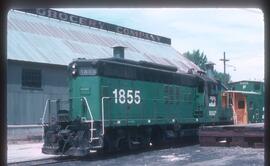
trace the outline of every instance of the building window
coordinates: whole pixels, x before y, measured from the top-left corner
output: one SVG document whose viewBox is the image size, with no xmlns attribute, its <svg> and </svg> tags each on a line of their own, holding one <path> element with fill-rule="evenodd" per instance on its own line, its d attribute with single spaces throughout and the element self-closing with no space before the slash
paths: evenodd
<svg viewBox="0 0 270 166">
<path fill-rule="evenodd" d="M 22 72 L 22 87 L 33 88 L 41 88 L 41 70 L 35 69 L 23 69 Z"/>
</svg>

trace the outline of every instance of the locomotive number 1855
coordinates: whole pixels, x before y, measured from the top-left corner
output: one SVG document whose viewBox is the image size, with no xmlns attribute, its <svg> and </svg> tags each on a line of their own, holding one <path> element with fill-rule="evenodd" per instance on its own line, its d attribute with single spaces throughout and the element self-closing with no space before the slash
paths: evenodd
<svg viewBox="0 0 270 166">
<path fill-rule="evenodd" d="M 132 104 L 134 102 L 136 104 L 140 104 L 141 101 L 140 92 L 139 90 L 126 90 L 126 91 L 123 89 L 114 89 L 113 93 L 114 95 L 116 105 L 119 101 L 120 104 L 126 104 L 124 103 Z"/>
</svg>

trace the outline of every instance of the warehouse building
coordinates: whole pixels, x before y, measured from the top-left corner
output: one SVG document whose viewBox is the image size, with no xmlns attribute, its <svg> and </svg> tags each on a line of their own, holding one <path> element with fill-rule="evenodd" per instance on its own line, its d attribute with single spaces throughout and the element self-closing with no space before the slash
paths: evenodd
<svg viewBox="0 0 270 166">
<path fill-rule="evenodd" d="M 120 26 L 103 22 L 50 9 L 33 9 L 29 10 L 11 10 L 8 15 L 8 43 L 7 56 L 8 60 L 7 75 L 7 103 L 8 125 L 19 125 L 40 124 L 45 102 L 48 98 L 68 98 L 68 81 L 67 66 L 74 58 L 106 58 L 113 57 L 113 46 L 120 46 L 125 48 L 125 54 L 123 58 L 130 59 L 138 61 L 141 60 L 168 65 L 173 65 L 178 68 L 178 72 L 182 72 L 186 73 L 191 71 L 195 72 L 200 70 L 197 66 L 187 59 L 171 46 L 171 39 L 164 37 Z"/>
</svg>

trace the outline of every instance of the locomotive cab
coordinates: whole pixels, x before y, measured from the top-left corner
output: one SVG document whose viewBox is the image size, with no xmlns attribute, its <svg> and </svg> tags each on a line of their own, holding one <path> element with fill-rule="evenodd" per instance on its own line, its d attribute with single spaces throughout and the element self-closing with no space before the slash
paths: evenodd
<svg viewBox="0 0 270 166">
<path fill-rule="evenodd" d="M 219 81 L 208 77 L 202 76 L 198 78 L 204 81 L 199 81 L 198 91 L 197 92 L 198 94 L 196 103 L 199 107 L 203 109 L 203 116 L 202 114 L 203 120 L 202 120 L 207 126 L 207 124 L 211 125 L 220 124 L 224 125 L 225 124 L 231 124 L 233 123 L 232 116 L 232 107 L 228 104 L 224 105 L 225 100 L 229 100 L 229 96 L 225 97 L 224 94 L 227 88 Z"/>
<path fill-rule="evenodd" d="M 47 100 L 42 121 L 44 128 L 44 144 L 42 150 L 43 153 L 48 154 L 61 154 L 77 156 L 83 156 L 88 154 L 90 150 L 102 148 L 103 144 L 102 137 L 104 132 L 104 128 L 101 121 L 102 117 L 101 108 L 99 100 L 99 79 L 97 75 L 97 69 L 93 60 L 93 64 L 87 63 L 88 64 L 82 63 L 80 59 L 74 63 L 72 63 L 68 66 L 69 76 L 69 88 L 70 98 L 67 100 L 53 99 Z"/>
</svg>

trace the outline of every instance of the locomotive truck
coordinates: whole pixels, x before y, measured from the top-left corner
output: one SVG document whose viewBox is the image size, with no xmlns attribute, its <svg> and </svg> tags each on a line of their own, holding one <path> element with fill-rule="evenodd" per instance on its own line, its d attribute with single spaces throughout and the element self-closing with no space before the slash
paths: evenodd
<svg viewBox="0 0 270 166">
<path fill-rule="evenodd" d="M 169 140 L 173 140 L 196 135 L 198 127 L 202 125 L 232 124 L 232 112 L 230 106 L 222 103 L 222 94 L 225 89 L 220 82 L 210 78 L 202 74 L 190 74 L 177 72 L 177 68 L 173 66 L 162 65 L 143 61 L 137 61 L 115 58 L 109 58 L 107 59 L 77 59 L 70 63 L 68 67 L 69 75 L 69 92 L 70 96 L 69 100 L 51 99 L 47 100 L 43 116 L 42 122 L 44 129 L 44 144 L 41 152 L 48 154 L 53 154 L 79 156 L 87 155 L 92 150 L 97 150 L 109 152 L 125 149 L 147 148 L 151 145 L 155 146 L 163 143 Z"/>
</svg>

